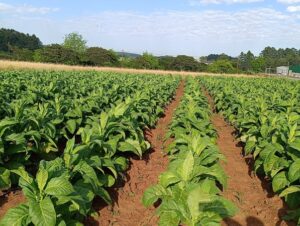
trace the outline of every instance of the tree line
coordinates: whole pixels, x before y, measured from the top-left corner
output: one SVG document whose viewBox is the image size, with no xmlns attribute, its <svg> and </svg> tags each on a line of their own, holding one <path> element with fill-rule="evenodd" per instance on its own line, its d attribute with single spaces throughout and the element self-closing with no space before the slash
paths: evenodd
<svg viewBox="0 0 300 226">
<path fill-rule="evenodd" d="M 141 55 L 131 54 L 124 54 L 98 47 L 88 47 L 86 42 L 80 34 L 76 33 L 71 33 L 65 36 L 63 43 L 57 44 L 43 45 L 39 38 L 34 35 L 25 34 L 11 29 L 2 28 L 0 31 L 0 58 L 5 59 L 25 61 L 43 62 L 52 63 L 73 65 L 102 66 L 121 67 L 143 69 L 159 69 L 166 70 L 189 71 L 209 72 L 218 73 L 259 73 L 264 72 L 266 68 L 274 68 L 278 66 L 284 66 L 300 64 L 300 51 L 294 48 L 278 49 L 271 47 L 267 47 L 256 57 L 251 51 L 243 52 L 238 56 L 234 57 L 224 54 L 212 54 L 195 59 L 194 57 L 185 55 L 171 56 L 162 56 L 158 57 L 146 52 Z"/>
</svg>

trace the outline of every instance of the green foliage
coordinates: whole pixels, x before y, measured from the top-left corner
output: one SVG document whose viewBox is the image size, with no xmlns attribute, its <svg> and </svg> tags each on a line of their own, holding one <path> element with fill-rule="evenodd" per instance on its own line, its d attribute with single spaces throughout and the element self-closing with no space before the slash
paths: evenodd
<svg viewBox="0 0 300 226">
<path fill-rule="evenodd" d="M 77 52 L 70 49 L 64 47 L 58 44 L 51 44 L 53 45 L 48 45 L 43 47 L 43 48 L 36 50 L 33 57 L 36 62 L 58 63 L 62 64 L 66 64 L 75 65 L 80 63 L 80 57 L 81 57 Z"/>
<path fill-rule="evenodd" d="M 184 55 L 178 55 L 174 60 L 171 65 L 172 65 L 172 69 L 182 71 L 197 71 L 199 67 L 199 62 L 196 61 L 193 57 Z"/>
<path fill-rule="evenodd" d="M 158 58 L 159 62 L 160 68 L 166 70 L 174 70 L 173 66 L 172 65 L 175 59 L 175 57 L 169 56 L 163 56 Z"/>
<path fill-rule="evenodd" d="M 138 57 L 134 59 L 134 62 L 135 68 L 150 69 L 158 69 L 159 67 L 159 62 L 157 58 L 151 54 L 147 52 L 146 52 L 142 54 L 144 55 Z"/>
<path fill-rule="evenodd" d="M 208 70 L 209 72 L 218 73 L 235 73 L 236 71 L 231 61 L 227 60 L 217 60 L 208 66 Z"/>
<path fill-rule="evenodd" d="M 300 51 L 294 48 L 289 48 L 283 49 L 281 48 L 277 49 L 273 47 L 266 47 L 261 53 L 260 55 L 265 59 L 266 65 L 267 67 L 271 67 L 274 68 L 278 66 L 280 66 L 287 65 L 285 66 L 292 65 L 296 65 L 300 64 Z"/>
<path fill-rule="evenodd" d="M 86 44 L 86 40 L 83 39 L 82 35 L 78 34 L 80 33 L 72 32 L 74 33 L 67 34 L 64 39 L 63 46 L 64 47 L 67 49 L 73 50 L 75 52 L 79 53 L 83 53 L 85 52 L 87 48 Z"/>
<path fill-rule="evenodd" d="M 240 135 L 241 141 L 245 143 L 245 155 L 252 154 L 255 160 L 254 167 L 256 173 L 263 174 L 272 181 L 273 190 L 278 194 L 285 199 L 289 207 L 296 210 L 300 208 L 300 161 L 300 145 L 299 141 L 300 137 L 299 94 L 300 82 L 281 79 L 243 78 L 220 78 L 203 78 L 202 81 L 214 98 L 216 109 L 222 113 L 237 129 Z M 295 214 L 294 210 L 291 216 L 299 222 L 300 215 Z"/>
<path fill-rule="evenodd" d="M 16 47 L 14 48 L 22 49 L 35 50 L 41 47 L 42 45 L 41 41 L 34 35 L 25 34 L 14 30 L 13 29 L 9 29 L 1 28 L 0 31 L 0 51 L 2 51 L 9 52 L 11 47 Z"/>
<path fill-rule="evenodd" d="M 158 184 L 148 188 L 145 192 L 142 200 L 144 205 L 148 207 L 160 200 L 161 203 L 157 210 L 160 219 L 158 225 L 177 225 L 181 224 L 188 225 L 219 225 L 223 218 L 229 217 L 234 215 L 236 211 L 236 207 L 230 202 L 220 196 L 220 190 L 218 186 L 226 187 L 226 176 L 219 163 L 219 160 L 224 158 L 219 152 L 215 143 L 216 139 L 216 133 L 210 121 L 210 114 L 208 102 L 201 92 L 200 87 L 195 79 L 188 78 L 184 96 L 179 108 L 176 111 L 168 136 L 172 137 L 175 141 L 168 147 L 168 153 L 170 157 L 170 162 L 167 171 L 160 175 Z"/>
<path fill-rule="evenodd" d="M 251 61 L 251 67 L 253 71 L 257 73 L 262 72 L 264 72 L 266 67 L 266 62 L 264 58 L 260 56 L 261 57 L 258 57 Z"/>
<path fill-rule="evenodd" d="M 88 215 L 92 212 L 92 202 L 96 195 L 111 205 L 112 201 L 106 189 L 122 178 L 122 172 L 128 168 L 128 160 L 124 153 L 128 152 L 141 157 L 145 151 L 150 148 L 150 144 L 145 140 L 143 129 L 154 126 L 164 107 L 173 96 L 179 81 L 178 77 L 166 76 L 140 75 L 120 75 L 114 73 L 74 72 L 8 71 L 0 73 L 1 84 L 0 90 L 0 187 L 2 191 L 8 189 L 18 181 L 26 198 L 27 202 L 9 211 L 1 221 L 0 225 L 69 225 L 78 224 Z"/>
<path fill-rule="evenodd" d="M 87 49 L 84 56 L 86 63 L 86 64 L 90 65 L 99 66 L 114 66 L 118 65 L 118 58 L 116 54 L 111 50 L 107 50 L 102 48 L 96 47 L 91 47 Z"/>
</svg>

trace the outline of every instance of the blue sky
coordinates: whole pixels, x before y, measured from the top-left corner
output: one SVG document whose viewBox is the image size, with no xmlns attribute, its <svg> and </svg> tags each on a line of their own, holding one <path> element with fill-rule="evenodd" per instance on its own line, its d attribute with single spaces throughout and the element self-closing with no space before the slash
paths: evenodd
<svg viewBox="0 0 300 226">
<path fill-rule="evenodd" d="M 83 35 L 89 46 L 101 46 L 105 48 L 140 53 L 147 51 L 157 55 L 167 55 L 188 54 L 196 57 L 213 53 L 226 53 L 235 56 L 242 51 L 252 50 L 257 55 L 265 46 L 273 46 L 279 48 L 294 47 L 300 49 L 300 0 L 170 0 L 90 0 L 86 1 L 80 0 L 0 0 L 0 27 L 11 28 L 28 33 L 35 33 L 44 44 L 55 43 L 62 43 L 65 34 L 76 31 Z"/>
</svg>

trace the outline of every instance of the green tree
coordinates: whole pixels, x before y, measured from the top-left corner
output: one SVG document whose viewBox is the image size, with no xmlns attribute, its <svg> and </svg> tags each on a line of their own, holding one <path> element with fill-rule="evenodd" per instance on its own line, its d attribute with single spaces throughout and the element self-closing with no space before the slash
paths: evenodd
<svg viewBox="0 0 300 226">
<path fill-rule="evenodd" d="M 53 45 L 48 45 L 41 49 L 36 50 L 34 54 L 34 61 L 41 62 L 57 63 L 75 65 L 80 63 L 80 55 L 76 52 L 70 49 L 64 47 L 58 44 L 51 44 Z"/>
<path fill-rule="evenodd" d="M 134 65 L 136 68 L 151 69 L 158 69 L 159 67 L 159 63 L 158 58 L 147 52 L 144 52 L 143 55 L 138 57 L 134 59 Z"/>
<path fill-rule="evenodd" d="M 265 70 L 265 65 L 266 63 L 264 57 L 260 56 L 261 57 L 256 57 L 255 59 L 251 61 L 251 67 L 253 71 L 257 73 L 262 72 L 266 71 Z"/>
<path fill-rule="evenodd" d="M 218 73 L 235 73 L 236 71 L 236 70 L 233 65 L 231 61 L 229 60 L 219 60 L 215 61 L 207 67 L 209 72 Z"/>
<path fill-rule="evenodd" d="M 66 35 L 64 40 L 63 45 L 65 48 L 70 49 L 74 51 L 79 53 L 83 53 L 85 52 L 87 48 L 86 43 L 87 43 L 86 40 L 83 39 L 82 35 L 79 34 L 75 32 Z"/>
<path fill-rule="evenodd" d="M 255 58 L 254 54 L 250 51 L 249 50 L 246 54 L 242 52 L 241 53 L 238 58 L 238 60 L 239 66 L 238 64 L 239 69 L 243 71 L 248 72 L 252 71 L 252 61 L 256 60 L 255 59 Z"/>
<path fill-rule="evenodd" d="M 173 69 L 172 65 L 175 59 L 175 57 L 169 56 L 163 56 L 158 58 L 159 62 L 160 68 L 164 70 L 173 70 Z"/>
<path fill-rule="evenodd" d="M 195 60 L 196 59 L 190 56 L 182 55 L 178 55 L 174 60 L 172 64 L 172 68 L 175 70 L 186 71 L 197 71 L 199 68 L 199 62 Z"/>
<path fill-rule="evenodd" d="M 12 59 L 16 60 L 25 61 L 33 61 L 33 59 L 34 51 L 31 50 L 26 48 L 12 47 L 10 47 L 10 51 L 11 53 Z"/>
<path fill-rule="evenodd" d="M 84 59 L 86 64 L 97 66 L 115 66 L 119 65 L 118 57 L 116 53 L 112 50 L 108 50 L 98 47 L 91 47 L 86 50 Z"/>
<path fill-rule="evenodd" d="M 39 38 L 38 38 L 34 35 L 25 34 L 14 30 L 12 29 L 7 29 L 1 28 L 0 31 L 0 51 L 4 51 L 7 52 L 11 50 L 10 48 L 12 47 L 16 47 L 22 49 L 22 48 L 30 50 L 35 50 L 42 47 L 42 43 Z"/>
</svg>

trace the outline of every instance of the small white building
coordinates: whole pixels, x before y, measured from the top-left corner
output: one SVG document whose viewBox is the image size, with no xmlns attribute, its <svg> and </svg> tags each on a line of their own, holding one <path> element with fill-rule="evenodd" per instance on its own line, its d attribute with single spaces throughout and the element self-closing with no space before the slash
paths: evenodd
<svg viewBox="0 0 300 226">
<path fill-rule="evenodd" d="M 288 76 L 289 74 L 289 67 L 287 66 L 279 66 L 281 67 L 276 67 L 276 74 L 279 75 L 284 76 Z"/>
</svg>

